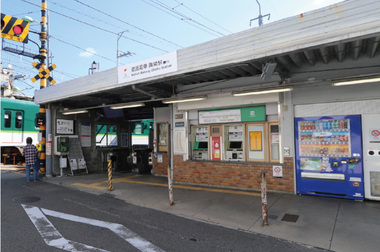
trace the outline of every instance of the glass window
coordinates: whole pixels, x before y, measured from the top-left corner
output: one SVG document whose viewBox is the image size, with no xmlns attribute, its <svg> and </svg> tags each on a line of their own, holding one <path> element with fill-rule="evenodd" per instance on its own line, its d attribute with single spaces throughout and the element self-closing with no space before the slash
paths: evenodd
<svg viewBox="0 0 380 252">
<path fill-rule="evenodd" d="M 22 127 L 23 117 L 23 113 L 19 111 L 17 113 L 16 111 L 15 126 L 17 129 L 21 129 Z"/>
<path fill-rule="evenodd" d="M 247 156 L 248 161 L 266 161 L 266 157 L 267 153 L 266 148 L 267 144 L 266 143 L 266 135 L 265 124 L 248 124 L 247 127 L 248 149 L 248 158 Z"/>
<path fill-rule="evenodd" d="M 271 161 L 278 161 L 280 158 L 279 146 L 280 140 L 279 129 L 279 125 L 277 124 L 271 124 L 269 125 L 270 131 L 270 157 Z"/>
<path fill-rule="evenodd" d="M 96 138 L 96 146 L 100 147 L 117 146 L 118 146 L 118 133 L 117 126 L 115 125 L 109 125 L 99 124 L 95 127 L 97 127 Z"/>
<path fill-rule="evenodd" d="M 10 128 L 11 126 L 11 111 L 5 111 L 4 116 L 4 128 Z"/>
</svg>

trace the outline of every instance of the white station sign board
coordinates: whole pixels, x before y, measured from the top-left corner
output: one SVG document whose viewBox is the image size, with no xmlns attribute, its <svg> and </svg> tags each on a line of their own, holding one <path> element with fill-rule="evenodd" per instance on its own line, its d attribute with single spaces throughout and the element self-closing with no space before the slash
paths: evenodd
<svg viewBox="0 0 380 252">
<path fill-rule="evenodd" d="M 147 78 L 177 71 L 177 51 L 171 52 L 166 54 L 151 58 L 140 61 L 139 62 L 131 63 L 118 67 L 118 84 L 120 84 L 136 80 Z"/>
</svg>

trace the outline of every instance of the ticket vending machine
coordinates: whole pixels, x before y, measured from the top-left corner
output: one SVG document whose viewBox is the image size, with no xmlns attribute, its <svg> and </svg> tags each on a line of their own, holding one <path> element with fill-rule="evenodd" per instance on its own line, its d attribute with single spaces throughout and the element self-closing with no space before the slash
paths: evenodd
<svg viewBox="0 0 380 252">
<path fill-rule="evenodd" d="M 208 126 L 192 126 L 191 133 L 192 131 L 192 141 L 193 145 L 192 152 L 192 159 L 195 160 L 208 160 L 208 142 L 209 138 L 208 133 Z"/>
<path fill-rule="evenodd" d="M 226 153 L 225 160 L 230 161 L 244 161 L 244 138 L 243 125 L 227 125 L 225 131 L 226 135 L 225 140 L 226 138 Z"/>
<path fill-rule="evenodd" d="M 363 146 L 363 168 L 364 174 L 365 196 L 366 199 L 376 200 L 380 200 L 380 114 L 368 114 L 366 115 L 362 115 L 362 124 Z"/>
<path fill-rule="evenodd" d="M 362 200 L 364 199 L 363 159 L 362 142 L 361 115 L 348 115 L 344 116 L 313 117 L 301 118 L 295 118 L 296 154 L 296 165 L 297 193 Z"/>
</svg>

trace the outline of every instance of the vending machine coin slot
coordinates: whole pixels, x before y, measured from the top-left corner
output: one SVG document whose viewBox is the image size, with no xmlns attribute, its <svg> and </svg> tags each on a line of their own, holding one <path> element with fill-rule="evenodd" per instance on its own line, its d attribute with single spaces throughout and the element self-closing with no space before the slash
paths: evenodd
<svg viewBox="0 0 380 252">
<path fill-rule="evenodd" d="M 332 160 L 332 167 L 336 168 L 339 167 L 339 161 L 338 160 L 334 160 L 333 162 Z"/>
</svg>

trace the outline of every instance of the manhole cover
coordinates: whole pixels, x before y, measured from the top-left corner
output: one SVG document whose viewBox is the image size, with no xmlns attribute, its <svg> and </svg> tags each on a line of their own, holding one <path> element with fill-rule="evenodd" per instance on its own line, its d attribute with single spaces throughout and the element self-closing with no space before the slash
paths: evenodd
<svg viewBox="0 0 380 252">
<path fill-rule="evenodd" d="M 286 214 L 285 214 L 282 219 L 281 221 L 291 222 L 295 222 L 294 223 L 298 220 L 299 216 L 300 215 Z"/>
<path fill-rule="evenodd" d="M 40 198 L 36 197 L 21 197 L 13 199 L 14 202 L 19 203 L 30 203 L 35 202 L 40 200 Z"/>
</svg>

